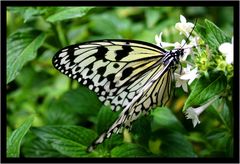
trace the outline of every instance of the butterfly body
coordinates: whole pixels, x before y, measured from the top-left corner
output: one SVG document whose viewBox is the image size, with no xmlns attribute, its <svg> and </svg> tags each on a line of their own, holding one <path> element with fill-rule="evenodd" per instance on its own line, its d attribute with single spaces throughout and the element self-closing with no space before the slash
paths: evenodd
<svg viewBox="0 0 240 164">
<path fill-rule="evenodd" d="M 155 45 L 146 42 L 130 40 L 100 40 L 98 41 L 93 41 L 66 47 L 58 52 L 56 54 L 53 59 L 53 66 L 61 72 L 76 80 L 90 89 L 97 93 L 100 100 L 106 105 L 111 105 L 112 110 L 115 111 L 122 109 L 122 111 L 117 119 L 108 130 L 99 136 L 87 150 L 92 151 L 96 145 L 102 143 L 105 139 L 110 137 L 113 133 L 117 133 L 124 127 L 129 128 L 132 122 L 138 118 L 142 113 L 145 114 L 152 108 L 166 104 L 171 94 L 172 77 L 176 67 L 179 62 L 179 58 L 184 54 L 183 49 L 178 49 L 170 51 L 167 51 Z"/>
</svg>

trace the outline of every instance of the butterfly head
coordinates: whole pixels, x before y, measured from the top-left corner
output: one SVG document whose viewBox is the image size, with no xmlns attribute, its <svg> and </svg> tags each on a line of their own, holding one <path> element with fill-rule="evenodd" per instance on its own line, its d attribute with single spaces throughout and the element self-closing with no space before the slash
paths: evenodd
<svg viewBox="0 0 240 164">
<path fill-rule="evenodd" d="M 182 48 L 180 48 L 173 51 L 170 51 L 171 57 L 172 57 L 175 64 L 178 63 L 179 63 L 180 58 L 184 56 L 184 49 Z"/>
</svg>

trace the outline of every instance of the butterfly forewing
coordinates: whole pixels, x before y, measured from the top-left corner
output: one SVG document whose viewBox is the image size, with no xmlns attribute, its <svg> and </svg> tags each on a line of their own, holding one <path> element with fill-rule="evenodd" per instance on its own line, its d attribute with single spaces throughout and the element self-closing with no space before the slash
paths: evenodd
<svg viewBox="0 0 240 164">
<path fill-rule="evenodd" d="M 71 78 L 76 80 L 98 94 L 99 99 L 107 105 L 110 104 L 113 110 L 117 110 L 121 107 L 124 108 L 132 99 L 136 95 L 138 90 L 143 87 L 146 81 L 150 77 L 149 72 L 161 59 L 164 55 L 166 51 L 152 44 L 140 41 L 112 40 L 104 40 L 100 41 L 93 41 L 67 47 L 59 51 L 53 58 L 53 64 L 57 69 Z"/>
</svg>

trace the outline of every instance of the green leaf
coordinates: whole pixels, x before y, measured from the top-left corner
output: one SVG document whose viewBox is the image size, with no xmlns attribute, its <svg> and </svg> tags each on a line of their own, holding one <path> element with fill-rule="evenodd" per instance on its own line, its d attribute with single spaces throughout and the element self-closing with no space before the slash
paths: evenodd
<svg viewBox="0 0 240 164">
<path fill-rule="evenodd" d="M 24 23 L 25 23 L 30 20 L 35 18 L 40 15 L 46 12 L 47 11 L 46 8 L 42 8 L 41 6 L 41 8 L 35 7 L 27 7 L 24 11 L 23 18 L 24 16 Z"/>
<path fill-rule="evenodd" d="M 42 33 L 28 29 L 24 29 L 26 30 L 20 30 L 13 34 L 8 37 L 7 42 L 7 83 L 8 83 L 15 79 L 15 78 L 25 64 L 36 57 L 38 48 L 42 45 L 46 37 L 47 36 L 43 33 Z"/>
<path fill-rule="evenodd" d="M 149 152 L 143 147 L 139 145 L 129 143 L 125 143 L 127 144 L 124 144 L 120 146 L 116 147 L 113 149 L 112 149 L 111 153 L 111 157 L 150 157 L 152 154 Z"/>
<path fill-rule="evenodd" d="M 154 27 L 154 26 L 157 22 L 161 16 L 161 13 L 160 15 L 158 10 L 151 9 L 153 10 L 146 10 L 145 14 L 146 18 L 147 27 L 150 28 Z"/>
<path fill-rule="evenodd" d="M 167 130 L 165 131 L 159 131 L 160 134 L 159 135 L 161 139 L 161 143 L 162 143 L 160 147 L 161 153 L 162 156 L 167 157 L 196 157 L 196 155 L 194 151 L 193 150 L 192 144 L 188 141 L 184 135 L 176 131 L 174 131 L 176 132 Z"/>
<path fill-rule="evenodd" d="M 94 33 L 98 33 L 102 35 L 106 38 L 106 37 L 111 38 L 121 38 L 125 36 L 126 37 L 131 37 L 132 33 L 131 31 L 136 28 L 137 24 L 138 23 L 132 24 L 132 23 L 128 18 L 124 19 L 122 19 L 113 12 L 110 14 L 108 14 L 104 13 L 100 15 L 91 15 L 90 19 L 90 23 L 89 26 L 90 30 L 94 32 Z M 91 37 L 91 39 L 98 39 L 100 38 Z"/>
<path fill-rule="evenodd" d="M 116 112 L 118 113 L 112 111 L 109 107 L 103 106 L 102 107 L 99 112 L 97 117 L 97 121 L 96 126 L 97 124 L 97 130 L 98 134 L 102 134 L 101 133 L 109 128 L 117 118 L 119 114 L 119 112 Z"/>
<path fill-rule="evenodd" d="M 212 43 L 213 44 L 217 45 L 217 47 L 221 46 L 219 45 L 225 42 L 231 42 L 231 38 L 228 36 L 219 28 L 212 22 L 206 19 L 205 20 L 206 27 L 207 33 L 211 34 L 209 36 L 209 38 Z"/>
<path fill-rule="evenodd" d="M 47 113 L 44 113 L 46 120 L 47 125 L 73 125 L 78 123 L 79 119 L 79 115 L 75 114 L 78 113 L 70 110 L 69 111 L 69 106 L 64 103 L 66 102 L 62 102 L 60 99 L 59 101 L 55 101 L 50 105 Z"/>
<path fill-rule="evenodd" d="M 21 142 L 23 138 L 28 131 L 34 119 L 34 116 L 32 116 L 28 118 L 20 127 L 13 131 L 13 132 L 7 141 L 7 157 L 19 157 L 20 153 L 20 148 Z"/>
<path fill-rule="evenodd" d="M 82 17 L 87 14 L 88 11 L 94 7 L 63 7 L 61 8 L 60 8 L 52 15 L 47 18 L 47 21 L 52 22 L 52 23 L 57 21 L 61 21 L 63 20 L 75 18 Z"/>
<path fill-rule="evenodd" d="M 80 114 L 85 116 L 89 116 L 96 115 L 98 111 L 102 104 L 101 103 L 94 92 L 85 87 L 80 87 L 80 88 L 68 91 L 60 98 L 59 102 L 61 101 L 62 108 L 72 110 Z"/>
<path fill-rule="evenodd" d="M 98 135 L 99 135 L 108 129 L 113 123 L 117 118 L 119 114 L 119 112 L 114 112 L 109 108 L 111 107 L 106 106 L 102 106 L 102 107 L 99 111 L 97 118 L 96 127 Z M 117 145 L 121 144 L 123 140 L 122 138 L 122 134 L 113 134 L 110 138 L 106 139 L 103 143 L 97 146 L 96 151 L 101 156 L 107 156 L 104 154 L 110 151 L 108 150 L 110 150 Z"/>
<path fill-rule="evenodd" d="M 172 112 L 167 108 L 165 107 L 161 107 L 163 108 L 157 108 L 153 111 L 152 111 L 151 115 L 153 116 L 152 127 L 152 131 L 155 131 L 161 128 L 166 128 L 175 131 L 177 131 L 185 133 L 186 131 L 182 125 Z"/>
<path fill-rule="evenodd" d="M 218 50 L 218 48 L 222 43 L 227 42 L 231 42 L 231 38 L 224 32 L 212 22 L 206 19 L 205 18 L 205 22 L 206 26 L 197 25 L 196 30 L 200 35 L 201 37 L 204 41 L 206 43 L 210 46 L 212 50 Z"/>
<path fill-rule="evenodd" d="M 233 140 L 233 139 L 232 135 L 228 129 L 224 128 L 215 128 L 217 129 L 212 129 L 207 135 L 208 143 L 213 147 L 213 151 L 216 152 L 220 153 L 222 156 L 224 153 L 224 156 L 231 156 L 234 154 L 231 154 L 232 149 L 231 147 L 231 143 Z"/>
<path fill-rule="evenodd" d="M 105 35 L 109 35 L 113 34 L 116 35 L 115 37 L 120 34 L 116 34 L 118 33 L 118 26 L 116 24 L 118 21 L 118 25 L 123 28 L 122 26 L 122 22 L 119 22 L 119 18 L 116 15 L 112 14 L 104 14 L 100 15 L 92 15 L 90 18 L 91 22 L 90 20 L 89 26 L 90 30 L 94 31 L 93 32 L 101 34 L 105 36 Z M 125 22 L 126 24 L 126 20 L 122 20 Z"/>
<path fill-rule="evenodd" d="M 27 142 L 23 144 L 22 149 L 21 148 L 23 155 L 24 153 L 24 157 L 33 157 L 38 158 L 55 157 L 65 157 L 67 156 L 63 155 L 52 147 L 49 143 L 35 136 L 35 138 L 31 139 L 29 135 L 27 139 Z"/>
<path fill-rule="evenodd" d="M 222 119 L 223 122 L 226 127 L 230 130 L 232 130 L 233 126 L 233 116 L 229 107 L 224 101 L 223 103 L 223 107 L 219 114 Z"/>
<path fill-rule="evenodd" d="M 67 125 L 65 126 L 47 126 L 39 128 L 32 129 L 35 134 L 40 138 L 48 142 L 52 145 L 52 147 L 58 151 L 62 154 L 71 157 L 84 157 L 89 155 L 86 151 L 88 145 L 89 146 L 96 136 L 96 134 L 94 131 L 78 126 Z"/>
<path fill-rule="evenodd" d="M 224 91 L 227 85 L 227 81 L 225 76 L 223 74 L 217 73 L 215 74 L 210 74 L 210 77 L 208 78 L 204 76 L 203 76 L 200 78 L 198 80 L 195 85 L 195 86 L 185 103 L 183 109 L 183 111 L 190 107 L 196 107 L 200 106 L 213 97 L 218 95 Z"/>
<path fill-rule="evenodd" d="M 132 128 L 130 132 L 130 133 L 134 135 L 131 136 L 135 139 L 133 140 L 139 144 L 146 146 L 148 145 L 148 141 L 151 136 L 151 120 L 152 118 L 148 116 L 143 116 L 139 118 L 134 122 L 133 123 Z"/>
<path fill-rule="evenodd" d="M 233 118 L 230 106 L 228 106 L 224 97 L 222 98 L 220 98 L 211 105 L 211 107 L 209 107 L 207 111 L 209 116 L 214 119 L 215 118 L 219 120 L 219 121 L 222 122 L 222 125 L 226 126 L 224 127 L 230 130 L 228 131 L 232 131 L 233 125 L 233 120 L 232 120 Z"/>
</svg>

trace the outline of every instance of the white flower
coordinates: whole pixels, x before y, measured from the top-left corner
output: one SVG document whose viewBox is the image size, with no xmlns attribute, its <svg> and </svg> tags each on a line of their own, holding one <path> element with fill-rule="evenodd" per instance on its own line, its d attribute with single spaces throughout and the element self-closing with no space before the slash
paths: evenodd
<svg viewBox="0 0 240 164">
<path fill-rule="evenodd" d="M 185 92 L 188 92 L 188 89 L 187 80 L 182 80 L 180 77 L 182 76 L 180 74 L 174 73 L 176 81 L 176 84 L 175 84 L 177 88 L 182 87 Z"/>
<path fill-rule="evenodd" d="M 198 124 L 200 124 L 199 118 L 198 118 L 201 113 L 211 104 L 220 96 L 216 96 L 214 97 L 210 100 L 210 101 L 203 105 L 197 108 L 194 108 L 190 107 L 186 110 L 185 115 L 186 113 L 186 118 L 188 119 L 192 119 L 193 127 L 194 127 Z"/>
<path fill-rule="evenodd" d="M 188 83 L 189 86 L 197 77 L 198 79 L 198 75 L 199 76 L 197 67 L 192 70 L 191 69 L 190 71 L 191 67 L 188 63 L 187 66 L 187 68 L 183 68 L 183 70 L 184 74 L 182 75 L 181 75 L 180 79 L 185 80 L 189 80 Z"/>
<path fill-rule="evenodd" d="M 161 31 L 159 35 L 155 35 L 155 37 L 156 45 L 161 47 L 162 48 L 173 47 L 176 45 L 173 43 L 162 42 L 162 33 Z"/>
<path fill-rule="evenodd" d="M 193 27 L 194 27 L 194 24 L 189 22 L 187 22 L 186 18 L 184 16 L 180 15 L 180 22 L 178 23 L 176 23 L 175 28 L 180 31 L 180 34 L 184 33 L 183 34 L 187 37 L 189 37 L 190 33 L 191 32 Z"/>
<path fill-rule="evenodd" d="M 186 110 L 186 114 L 185 112 L 186 116 L 187 119 L 192 119 L 192 122 L 194 128 L 197 124 L 200 124 L 199 118 L 198 117 L 203 110 L 201 109 L 203 108 L 194 108 L 190 107 Z"/>
<path fill-rule="evenodd" d="M 196 68 L 192 70 L 191 71 L 192 66 L 188 64 L 187 63 L 187 67 L 182 69 L 181 74 L 174 73 L 176 81 L 176 87 L 182 87 L 185 92 L 188 92 L 188 86 L 186 85 L 190 85 L 197 77 L 198 79 L 199 74 L 198 76 L 198 69 Z"/>
<path fill-rule="evenodd" d="M 219 47 L 219 51 L 224 55 L 225 55 L 226 59 L 226 61 L 228 64 L 232 64 L 233 62 L 233 37 L 232 39 L 232 43 L 227 43 L 227 42 L 220 45 Z"/>
<path fill-rule="evenodd" d="M 195 47 L 199 47 L 200 43 L 200 37 L 196 36 L 197 37 L 190 37 L 189 40 L 191 41 L 190 44 L 191 45 Z"/>
</svg>

